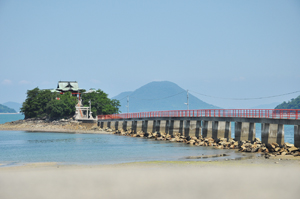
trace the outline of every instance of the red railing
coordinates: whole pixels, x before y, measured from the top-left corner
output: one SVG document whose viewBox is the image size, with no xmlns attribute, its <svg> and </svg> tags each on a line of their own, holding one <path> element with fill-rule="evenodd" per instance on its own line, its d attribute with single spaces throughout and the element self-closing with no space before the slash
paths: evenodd
<svg viewBox="0 0 300 199">
<path fill-rule="evenodd" d="M 300 119 L 300 109 L 200 109 L 198 110 L 181 110 L 159 111 L 146 112 L 132 113 L 127 113 L 107 115 L 98 115 L 98 120 L 109 119 L 119 119 L 140 118 L 166 117 L 227 117 L 250 118 L 259 118 L 282 119 L 292 119 L 296 120 Z"/>
</svg>

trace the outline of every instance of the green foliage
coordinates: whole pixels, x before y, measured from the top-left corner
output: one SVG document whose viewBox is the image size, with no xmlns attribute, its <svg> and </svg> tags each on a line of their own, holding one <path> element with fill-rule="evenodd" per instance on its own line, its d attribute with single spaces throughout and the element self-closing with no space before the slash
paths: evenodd
<svg viewBox="0 0 300 199">
<path fill-rule="evenodd" d="M 50 118 L 54 119 L 58 118 L 71 117 L 75 114 L 75 106 L 77 103 L 77 97 L 72 96 L 70 91 L 60 96 L 60 100 L 53 100 L 48 103 L 46 107 L 46 112 Z"/>
<path fill-rule="evenodd" d="M 47 105 L 50 101 L 55 99 L 55 94 L 50 92 L 49 90 L 40 90 L 39 88 L 35 88 L 32 90 L 28 90 L 27 93 L 27 99 L 23 103 L 21 108 L 21 112 L 25 115 L 25 119 L 30 118 L 34 118 L 47 116 L 46 111 L 46 109 Z"/>
<path fill-rule="evenodd" d="M 296 97 L 298 98 L 292 99 L 288 102 L 285 102 L 285 101 L 274 108 L 277 109 L 300 109 L 300 96 Z"/>
<path fill-rule="evenodd" d="M 1 105 L 0 103 L 0 113 L 16 113 L 16 111 L 15 110 L 8 107 L 4 105 Z"/>
<path fill-rule="evenodd" d="M 21 110 L 21 112 L 25 115 L 25 119 L 30 118 L 36 118 L 47 117 L 53 119 L 54 119 L 73 116 L 75 113 L 75 106 L 77 102 L 77 98 L 72 96 L 71 97 L 71 93 L 65 93 L 63 96 L 56 93 L 53 93 L 49 90 L 40 90 L 39 88 L 35 88 L 32 90 L 28 90 L 27 93 L 27 98 L 23 104 Z M 60 99 L 61 100 L 57 100 L 58 95 L 59 95 Z"/>
<path fill-rule="evenodd" d="M 114 100 L 109 99 L 107 94 L 102 91 L 102 90 L 99 89 L 95 92 L 94 92 L 82 94 L 83 105 L 85 106 L 89 106 L 89 101 L 91 101 L 91 104 L 93 115 L 94 118 L 97 115 L 103 115 L 110 114 L 119 113 L 120 102 L 118 100 L 112 99 Z"/>
</svg>

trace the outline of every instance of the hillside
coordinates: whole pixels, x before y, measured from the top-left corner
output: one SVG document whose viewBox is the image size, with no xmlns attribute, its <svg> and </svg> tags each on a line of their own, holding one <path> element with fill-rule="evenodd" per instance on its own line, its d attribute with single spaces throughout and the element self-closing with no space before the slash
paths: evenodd
<svg viewBox="0 0 300 199">
<path fill-rule="evenodd" d="M 22 107 L 22 104 L 15 102 L 6 102 L 2 104 L 10 108 L 15 110 L 16 112 L 20 112 L 20 108 Z"/>
<path fill-rule="evenodd" d="M 187 92 L 183 89 L 174 83 L 167 81 L 162 81 L 158 82 L 151 82 L 143 86 L 132 92 L 124 92 L 112 98 L 120 100 L 121 105 L 120 109 L 122 113 L 127 113 L 127 96 L 129 96 L 129 112 L 143 112 L 150 111 L 173 110 L 186 110 L 188 105 L 184 104 L 187 100 Z M 205 102 L 190 94 L 189 95 L 189 109 L 215 109 L 220 107 L 214 106 Z"/>
<path fill-rule="evenodd" d="M 287 102 L 284 101 L 284 102 L 275 107 L 275 109 L 300 109 L 300 96 L 298 96 L 298 97 Z"/>
<path fill-rule="evenodd" d="M 15 110 L 1 104 L 0 105 L 0 113 L 16 113 L 16 111 Z"/>
</svg>

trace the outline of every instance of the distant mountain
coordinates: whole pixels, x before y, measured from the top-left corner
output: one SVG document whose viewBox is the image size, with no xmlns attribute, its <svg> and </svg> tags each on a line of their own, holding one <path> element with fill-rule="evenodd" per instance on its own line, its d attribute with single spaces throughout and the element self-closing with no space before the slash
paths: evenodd
<svg viewBox="0 0 300 199">
<path fill-rule="evenodd" d="M 8 107 L 4 105 L 1 105 L 0 103 L 0 113 L 16 113 L 16 111 L 15 110 Z"/>
<path fill-rule="evenodd" d="M 280 104 L 280 102 L 275 102 L 268 104 L 264 104 L 252 107 L 250 108 L 255 109 L 275 109 L 276 106 Z"/>
<path fill-rule="evenodd" d="M 183 89 L 174 83 L 167 81 L 162 81 L 158 82 L 151 82 L 143 86 L 132 92 L 133 91 L 124 92 L 112 98 L 120 100 L 121 105 L 120 109 L 122 113 L 127 113 L 127 96 L 129 96 L 129 112 L 144 112 L 151 111 L 174 110 L 186 110 L 187 108 L 186 101 L 187 103 L 187 92 Z M 189 95 L 189 109 L 215 109 L 220 108 L 213 105 L 207 103 L 190 94 Z"/>
<path fill-rule="evenodd" d="M 275 107 L 275 109 L 300 109 L 300 96 L 298 96 L 298 97 L 287 102 L 284 101 L 284 102 Z"/>
<path fill-rule="evenodd" d="M 14 102 L 7 102 L 2 104 L 4 105 L 15 110 L 16 112 L 20 112 L 20 108 L 22 107 L 22 104 Z"/>
</svg>

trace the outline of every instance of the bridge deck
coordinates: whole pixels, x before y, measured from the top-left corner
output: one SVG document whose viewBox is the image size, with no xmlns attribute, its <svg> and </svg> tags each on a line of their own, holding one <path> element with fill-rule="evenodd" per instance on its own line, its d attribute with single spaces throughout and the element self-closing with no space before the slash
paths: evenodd
<svg viewBox="0 0 300 199">
<path fill-rule="evenodd" d="M 300 120 L 300 109 L 200 109 L 198 110 L 181 110 L 159 111 L 132 113 L 115 114 L 109 115 L 98 115 L 98 120 L 117 119 L 127 119 L 157 118 L 161 117 L 168 118 L 195 117 L 224 118 L 259 118 L 272 119 L 295 120 Z"/>
</svg>

